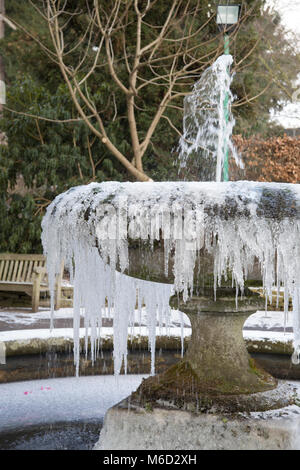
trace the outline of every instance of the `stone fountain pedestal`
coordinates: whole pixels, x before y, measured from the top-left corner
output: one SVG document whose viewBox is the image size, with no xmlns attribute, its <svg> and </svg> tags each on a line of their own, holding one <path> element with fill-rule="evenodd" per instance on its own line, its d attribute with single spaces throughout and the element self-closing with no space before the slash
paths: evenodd
<svg viewBox="0 0 300 470">
<path fill-rule="evenodd" d="M 99 441 L 95 448 L 103 450 L 122 449 L 170 450 L 185 449 L 300 449 L 300 412 L 298 390 L 291 384 L 277 380 L 256 365 L 247 352 L 242 334 L 243 324 L 248 316 L 261 308 L 261 298 L 248 292 L 237 304 L 232 289 L 222 288 L 217 290 L 217 299 L 213 299 L 213 290 L 205 289 L 184 303 L 175 296 L 170 301 L 171 307 L 177 307 L 189 316 L 192 326 L 192 337 L 186 354 L 178 363 L 163 373 L 144 380 L 136 392 L 107 412 Z"/>
</svg>

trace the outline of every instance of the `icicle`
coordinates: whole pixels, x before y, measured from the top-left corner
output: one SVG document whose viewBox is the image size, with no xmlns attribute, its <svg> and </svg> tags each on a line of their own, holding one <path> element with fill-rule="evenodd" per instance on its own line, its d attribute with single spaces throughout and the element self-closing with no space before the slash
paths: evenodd
<svg viewBox="0 0 300 470">
<path fill-rule="evenodd" d="M 292 360 L 293 364 L 297 364 L 296 365 L 300 363 L 300 285 L 298 284 L 296 288 L 295 287 L 293 302 L 293 321 L 294 339 L 293 341 L 294 351 L 292 355 Z"/>
<path fill-rule="evenodd" d="M 181 333 L 181 357 L 183 357 L 184 353 L 184 325 L 183 312 L 180 311 L 180 317 Z"/>
</svg>

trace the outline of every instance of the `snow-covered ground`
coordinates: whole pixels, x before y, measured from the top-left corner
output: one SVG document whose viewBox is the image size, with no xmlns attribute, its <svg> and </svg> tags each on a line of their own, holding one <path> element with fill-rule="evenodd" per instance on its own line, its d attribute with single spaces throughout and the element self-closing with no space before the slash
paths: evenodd
<svg viewBox="0 0 300 470">
<path fill-rule="evenodd" d="M 8 309 L 0 311 L 0 323 L 9 325 L 9 329 L 0 332 L 0 341 L 6 341 L 23 340 L 37 338 L 43 339 L 64 337 L 67 338 L 73 338 L 73 328 L 56 327 L 50 332 L 50 311 L 46 309 L 42 309 L 36 313 L 32 313 L 30 309 L 10 310 Z M 292 340 L 292 312 L 289 313 L 286 322 L 284 332 L 284 312 L 280 311 L 258 311 L 247 319 L 244 325 L 244 337 L 248 339 L 261 339 L 265 338 L 283 341 L 288 341 Z M 181 313 L 175 310 L 171 310 L 171 324 L 169 329 L 156 327 L 156 335 L 181 336 Z M 135 311 L 135 319 L 136 325 L 142 324 L 129 329 L 129 334 L 134 335 L 148 336 L 148 329 L 146 325 L 146 312 L 143 308 L 141 319 L 138 310 Z M 68 320 L 72 321 L 73 315 L 73 308 L 65 308 L 55 312 L 55 320 Z M 183 313 L 183 335 L 188 337 L 191 333 L 190 322 L 187 316 Z M 113 335 L 113 326 L 102 327 L 101 335 L 104 339 Z M 80 327 L 80 337 L 85 337 L 85 329 Z M 109 318 L 109 316 L 104 311 L 103 318 Z M 39 327 L 43 321 L 43 328 Z M 14 329 L 14 325 L 19 328 Z"/>
<path fill-rule="evenodd" d="M 68 339 L 73 337 L 73 328 L 58 328 L 51 331 L 45 329 L 13 330 L 0 332 L 0 341 L 7 341 L 35 339 L 37 338 L 41 339 L 60 338 L 62 337 Z M 129 335 L 138 336 L 148 336 L 148 327 L 135 327 L 128 330 Z M 104 327 L 101 331 L 101 338 L 105 339 L 113 336 L 113 327 Z M 181 328 L 175 327 L 170 329 L 168 336 L 179 337 L 181 336 Z M 165 329 L 156 328 L 156 335 L 159 336 L 166 333 Z M 189 336 L 191 333 L 191 328 L 184 328 L 184 336 Z M 80 338 L 85 338 L 85 328 L 80 328 Z"/>
<path fill-rule="evenodd" d="M 26 326 L 33 325 L 39 321 L 44 320 L 49 321 L 50 325 L 50 313 L 49 309 L 41 308 L 38 312 L 32 313 L 32 308 L 24 308 L 20 309 L 9 309 L 0 311 L 0 320 L 8 324 L 18 324 Z M 73 308 L 63 308 L 54 313 L 57 319 L 69 319 L 73 318 Z"/>
<path fill-rule="evenodd" d="M 34 314 L 30 308 L 27 309 L 23 308 L 21 309 L 4 309 L 0 310 L 0 321 L 2 321 L 11 324 L 33 325 L 42 320 L 48 321 L 50 326 L 50 309 L 42 308 Z M 54 312 L 54 318 L 58 320 L 61 319 L 73 319 L 73 308 L 62 308 Z M 134 320 L 139 323 L 141 319 L 141 324 L 146 325 L 147 321 L 146 318 L 147 312 L 143 307 L 141 314 L 141 318 L 138 309 L 134 311 Z M 172 309 L 171 314 L 171 321 L 174 326 L 181 324 L 181 313 Z M 106 319 L 111 319 L 108 310 L 103 310 L 102 317 Z M 184 314 L 184 320 L 185 326 L 191 326 L 188 317 Z M 82 309 L 82 318 L 84 318 L 84 309 Z"/>
<path fill-rule="evenodd" d="M 48 424 L 92 421 L 101 423 L 107 409 L 114 405 L 130 394 L 139 386 L 143 376 L 130 374 L 117 377 L 104 375 L 88 377 L 77 377 L 16 382 L 5 384 L 0 384 L 0 434 L 7 433 L 19 429 L 28 429 L 34 426 L 42 426 Z M 0 322 L 6 323 L 11 327 L 18 326 L 18 329 L 9 329 L 5 331 L 0 331 L 0 342 L 38 338 L 44 339 L 58 337 L 73 338 L 73 328 L 55 328 L 50 332 L 50 312 L 46 309 L 42 309 L 37 313 L 33 313 L 29 310 L 19 309 L 0 311 Z M 284 332 L 284 313 L 272 311 L 268 312 L 258 311 L 247 319 L 243 331 L 245 339 L 262 339 L 286 341 L 292 340 L 292 332 Z M 172 309 L 169 332 L 157 329 L 157 334 L 168 334 L 172 336 L 181 337 L 181 313 Z M 148 336 L 148 330 L 144 323 L 146 312 L 142 311 L 142 325 L 129 330 L 130 334 Z M 73 309 L 59 309 L 55 314 L 56 319 L 73 321 Z M 184 336 L 191 335 L 191 329 L 189 319 L 183 314 L 184 325 L 183 332 Z M 102 337 L 113 336 L 113 327 L 102 327 Z M 290 313 L 286 322 L 286 329 L 292 330 L 292 314 Z M 286 417 L 293 416 L 295 407 L 289 407 L 286 411 Z M 42 320 L 47 327 L 41 329 L 36 327 Z M 135 310 L 135 319 L 139 322 L 139 313 Z M 84 336 L 85 330 L 81 327 L 79 336 Z M 257 418 L 264 418 L 261 414 L 257 414 Z M 300 387 L 299 382 L 295 382 L 295 386 Z M 277 417 L 274 411 L 271 417 Z M 22 325 L 28 329 L 20 329 Z"/>
</svg>

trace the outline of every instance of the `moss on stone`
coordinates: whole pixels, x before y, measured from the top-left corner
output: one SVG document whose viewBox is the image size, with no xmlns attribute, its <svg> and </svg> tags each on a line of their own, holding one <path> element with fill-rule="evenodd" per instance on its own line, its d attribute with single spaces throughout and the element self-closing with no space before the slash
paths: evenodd
<svg viewBox="0 0 300 470">
<path fill-rule="evenodd" d="M 214 384 L 209 378 L 207 382 L 200 380 L 188 361 L 183 360 L 172 366 L 165 372 L 156 376 L 144 380 L 138 389 L 131 396 L 132 403 L 145 407 L 151 403 L 153 407 L 162 405 L 166 407 L 182 409 L 198 412 L 206 412 L 213 409 L 220 409 L 227 413 L 234 413 L 240 411 L 248 411 L 268 409 L 268 405 L 254 401 L 252 406 L 250 397 L 252 392 L 248 389 L 239 388 L 241 389 L 232 388 L 230 384 L 225 382 L 221 377 Z M 261 392 L 276 387 L 277 381 L 251 361 L 251 369 L 253 373 L 259 375 L 262 385 Z"/>
</svg>

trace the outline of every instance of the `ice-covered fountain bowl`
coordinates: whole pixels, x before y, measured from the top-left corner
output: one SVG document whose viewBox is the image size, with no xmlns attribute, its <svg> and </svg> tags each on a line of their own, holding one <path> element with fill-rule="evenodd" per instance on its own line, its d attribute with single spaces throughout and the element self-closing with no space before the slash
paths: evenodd
<svg viewBox="0 0 300 470">
<path fill-rule="evenodd" d="M 189 316 L 192 326 L 192 336 L 188 350 L 183 359 L 163 375 L 149 378 L 131 398 L 140 404 L 163 402 L 175 407 L 202 410 L 219 407 L 223 411 L 263 410 L 278 407 L 291 401 L 291 394 L 271 376 L 256 366 L 247 353 L 242 336 L 242 328 L 245 318 L 262 306 L 262 299 L 244 288 L 248 281 L 260 279 L 267 295 L 271 296 L 274 286 L 284 287 L 286 297 L 292 297 L 294 308 L 294 360 L 297 361 L 300 348 L 299 321 L 300 275 L 300 185 L 240 181 L 224 183 L 201 182 L 97 183 L 73 188 L 57 197 L 49 207 L 43 221 L 43 245 L 47 260 L 50 285 L 55 286 L 55 275 L 59 272 L 62 260 L 72 272 L 75 265 L 74 292 L 75 310 L 84 305 L 90 316 L 106 302 L 119 308 L 116 323 L 122 324 L 122 316 L 128 316 L 129 276 L 149 281 L 174 284 L 175 295 L 171 298 L 171 305 L 179 308 Z M 127 274 L 118 276 L 118 289 L 114 288 L 116 271 Z M 119 299 L 123 294 L 124 302 L 120 305 Z"/>
<path fill-rule="evenodd" d="M 201 287 L 220 283 L 223 275 L 222 285 L 228 275 L 235 285 L 243 287 L 245 281 L 251 277 L 262 279 L 266 288 L 288 281 L 290 295 L 299 269 L 298 264 L 300 204 L 300 186 L 294 184 L 262 183 L 242 181 L 229 183 L 189 183 L 185 182 L 123 183 L 112 182 L 75 187 L 57 197 L 49 207 L 43 222 L 43 241 L 45 252 L 51 254 L 51 268 L 59 267 L 60 258 L 64 255 L 66 262 L 70 261 L 77 246 L 96 247 L 103 260 L 113 268 L 145 280 L 175 283 L 175 289 L 187 298 L 189 289 L 194 285 Z"/>
</svg>

